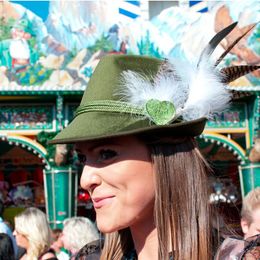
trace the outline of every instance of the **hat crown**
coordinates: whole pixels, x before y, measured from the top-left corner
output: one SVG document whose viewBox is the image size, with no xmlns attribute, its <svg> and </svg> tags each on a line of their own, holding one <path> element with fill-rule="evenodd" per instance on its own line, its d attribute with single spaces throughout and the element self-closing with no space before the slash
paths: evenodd
<svg viewBox="0 0 260 260">
<path fill-rule="evenodd" d="M 81 101 L 80 106 L 88 105 L 88 101 L 89 102 L 101 100 L 119 100 L 119 96 L 115 94 L 120 92 L 121 82 L 122 79 L 121 76 L 124 71 L 133 71 L 138 73 L 148 78 L 151 77 L 151 81 L 158 71 L 161 61 L 157 59 L 149 57 L 144 56 L 130 55 L 107 55 L 101 59 L 92 76 L 85 91 Z"/>
</svg>

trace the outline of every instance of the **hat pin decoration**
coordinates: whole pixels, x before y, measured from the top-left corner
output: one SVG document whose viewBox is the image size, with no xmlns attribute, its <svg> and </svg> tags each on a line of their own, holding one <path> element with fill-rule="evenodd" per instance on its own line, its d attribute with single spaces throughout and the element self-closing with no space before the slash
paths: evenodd
<svg viewBox="0 0 260 260">
<path fill-rule="evenodd" d="M 121 76 L 121 87 L 119 92 L 114 94 L 120 97 L 121 101 L 126 102 L 132 106 L 143 110 L 143 115 L 156 125 L 168 125 L 175 121 L 180 120 L 189 121 L 204 117 L 209 118 L 213 113 L 221 111 L 228 107 L 232 95 L 226 88 L 226 84 L 248 73 L 260 68 L 260 65 L 247 65 L 233 66 L 217 69 L 218 65 L 229 52 L 248 32 L 254 28 L 255 24 L 235 40 L 219 58 L 214 62 L 209 58 L 222 39 L 226 37 L 236 26 L 237 21 L 217 33 L 210 41 L 201 54 L 196 64 L 188 60 L 164 60 L 161 65 L 157 74 L 153 77 L 128 70 L 123 72 Z"/>
</svg>

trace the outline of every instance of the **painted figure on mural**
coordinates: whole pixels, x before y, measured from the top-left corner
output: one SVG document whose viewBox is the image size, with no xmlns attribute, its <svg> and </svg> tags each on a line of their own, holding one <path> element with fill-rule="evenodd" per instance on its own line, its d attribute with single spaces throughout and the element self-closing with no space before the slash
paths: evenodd
<svg viewBox="0 0 260 260">
<path fill-rule="evenodd" d="M 95 208 L 97 225 L 100 231 L 106 235 L 101 259 L 180 259 L 204 260 L 212 258 L 210 210 L 207 179 L 209 168 L 207 163 L 197 148 L 195 137 L 202 133 L 207 119 L 212 113 L 223 110 L 229 103 L 231 96 L 225 87 L 227 83 L 251 71 L 257 70 L 260 66 L 232 67 L 219 69 L 211 58 L 212 53 L 221 40 L 235 28 L 237 23 L 233 23 L 215 36 L 206 47 L 195 65 L 187 60 L 162 60 L 145 56 L 125 55 L 106 55 L 98 64 L 93 74 L 72 122 L 51 141 L 51 143 L 74 143 L 80 159 L 84 166 L 81 178 L 81 187 L 89 192 Z M 218 62 L 229 52 L 225 51 Z M 235 46 L 235 40 L 228 48 Z"/>
<path fill-rule="evenodd" d="M 9 49 L 11 58 L 12 58 L 12 68 L 16 70 L 19 70 L 25 67 L 29 64 L 30 60 L 30 50 L 29 46 L 28 41 L 31 37 L 30 33 L 26 32 L 25 29 L 27 25 L 27 21 L 25 19 L 21 19 L 15 23 L 11 31 L 12 39 L 10 43 Z"/>
<path fill-rule="evenodd" d="M 255 0 L 242 1 L 240 5 L 235 5 L 230 1 L 203 1 L 208 7 L 208 13 L 204 14 L 195 11 L 191 12 L 192 8 L 183 9 L 175 3 L 164 9 L 162 4 L 147 4 L 148 1 L 62 1 L 39 1 L 37 7 L 29 1 L 2 1 L 0 7 L 4 15 L 1 26 L 4 32 L 0 37 L 0 79 L 5 87 L 11 83 L 18 87 L 41 86 L 48 88 L 54 85 L 61 89 L 65 86 L 79 89 L 87 83 L 99 59 L 108 53 L 129 53 L 160 57 L 178 57 L 185 56 L 189 59 L 196 53 L 201 51 L 201 44 L 206 44 L 208 35 L 212 35 L 239 18 L 241 22 L 232 36 L 228 36 L 218 48 L 217 52 L 227 48 L 236 36 L 244 33 L 251 24 L 259 20 L 259 12 L 254 11 Z M 230 55 L 226 59 L 226 63 L 240 65 L 245 61 L 249 64 L 256 64 L 260 61 L 259 52 L 259 25 L 252 34 L 246 34 L 242 44 L 230 50 Z M 248 77 L 241 77 L 239 85 L 245 86 L 259 83 L 259 72 L 254 72 Z M 205 33 L 202 37 L 200 33 L 202 26 Z M 152 13 L 157 9 L 156 16 Z"/>
</svg>

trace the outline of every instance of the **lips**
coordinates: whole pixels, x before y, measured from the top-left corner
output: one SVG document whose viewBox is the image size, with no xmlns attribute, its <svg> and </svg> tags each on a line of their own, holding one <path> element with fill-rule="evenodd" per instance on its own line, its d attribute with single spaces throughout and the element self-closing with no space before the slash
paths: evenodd
<svg viewBox="0 0 260 260">
<path fill-rule="evenodd" d="M 111 203 L 111 202 L 115 196 L 111 195 L 113 196 L 96 197 L 92 198 L 93 203 L 94 207 L 95 208 L 97 209 L 102 207 Z"/>
</svg>

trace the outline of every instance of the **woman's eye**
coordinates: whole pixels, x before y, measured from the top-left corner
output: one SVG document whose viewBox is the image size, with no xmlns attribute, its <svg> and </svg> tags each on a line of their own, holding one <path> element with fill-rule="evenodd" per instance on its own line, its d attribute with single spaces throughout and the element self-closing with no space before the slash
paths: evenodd
<svg viewBox="0 0 260 260">
<path fill-rule="evenodd" d="M 116 152 L 112 150 L 109 149 L 105 150 L 101 150 L 99 153 L 99 159 L 97 160 L 102 161 L 103 161 L 111 159 L 115 157 L 116 155 L 117 157 L 117 152 Z"/>
</svg>

